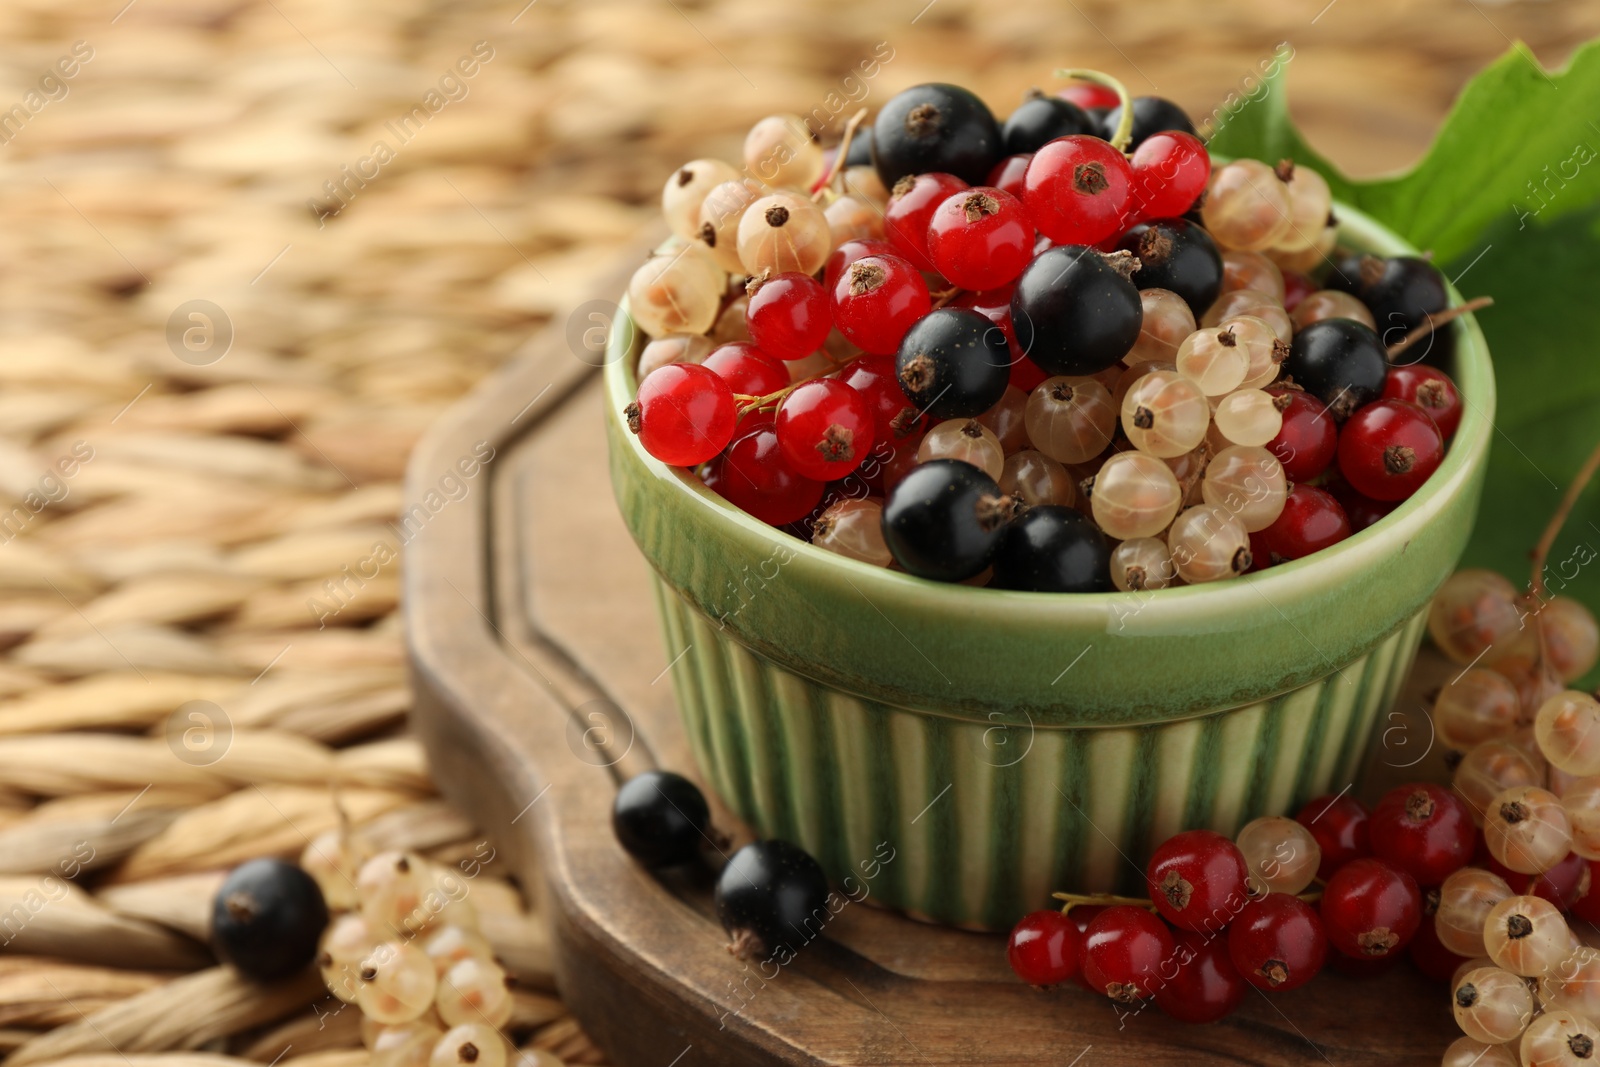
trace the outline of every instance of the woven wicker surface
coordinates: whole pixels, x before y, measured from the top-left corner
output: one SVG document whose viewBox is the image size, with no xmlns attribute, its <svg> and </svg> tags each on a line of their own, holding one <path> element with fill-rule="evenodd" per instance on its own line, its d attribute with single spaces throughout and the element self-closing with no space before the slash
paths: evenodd
<svg viewBox="0 0 1600 1067">
<path fill-rule="evenodd" d="M 421 750 L 406 735 L 395 532 L 406 453 L 429 423 L 548 319 L 564 320 L 649 216 L 663 174 L 693 155 L 735 157 L 744 126 L 767 112 L 872 103 L 929 78 L 972 83 L 1002 109 L 1063 62 L 1103 68 L 1206 114 L 1288 39 L 1296 110 L 1323 149 L 1361 173 L 1414 159 L 1462 80 L 1520 35 L 1552 64 L 1600 27 L 1595 5 L 1467 2 L 998 3 L 973 0 L 814 2 L 422 2 L 418 0 L 15 0 L 0 7 L 0 110 L 0 172 L 0 560 L 0 1047 L 17 1063 L 226 1063 L 230 1058 L 356 1067 L 366 1061 L 353 1010 L 335 1014 L 313 977 L 269 990 L 239 984 L 201 947 L 216 872 L 253 855 L 294 855 L 336 819 L 329 783 L 338 780 L 344 809 L 375 838 L 452 860 L 482 847 L 471 826 L 437 799 Z M 514 1036 L 575 1063 L 600 1057 L 554 996 L 540 926 L 490 865 L 473 890 L 501 952 L 522 979 Z"/>
</svg>

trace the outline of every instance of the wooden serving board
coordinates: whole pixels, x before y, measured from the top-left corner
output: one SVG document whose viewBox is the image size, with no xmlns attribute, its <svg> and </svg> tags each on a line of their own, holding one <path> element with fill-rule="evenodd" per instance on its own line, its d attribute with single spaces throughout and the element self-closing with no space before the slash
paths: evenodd
<svg viewBox="0 0 1600 1067">
<path fill-rule="evenodd" d="M 1040 992 L 1015 981 L 1005 962 L 1003 937 L 925 925 L 864 903 L 847 906 L 786 968 L 765 972 L 732 958 L 711 907 L 709 875 L 656 878 L 629 860 L 612 837 L 608 816 L 618 781 L 654 765 L 696 775 L 676 711 L 648 573 L 616 510 L 608 482 L 598 369 L 574 355 L 560 321 L 427 435 L 409 466 L 404 599 L 416 694 L 415 718 L 441 787 L 508 851 L 520 877 L 550 918 L 560 991 L 588 1031 L 620 1067 L 807 1064 L 1263 1064 L 1434 1064 L 1456 1035 L 1445 991 L 1403 963 L 1379 978 L 1359 981 L 1328 973 L 1289 995 L 1249 994 L 1240 1011 L 1222 1023 L 1197 1028 L 1171 1022 L 1152 1007 L 1122 1018 L 1109 1002 L 1076 986 Z M 1438 681 L 1414 679 L 1412 691 L 1378 732 L 1364 795 L 1393 779 L 1441 774 L 1428 729 L 1417 695 Z M 715 823 L 742 844 L 750 834 L 713 801 Z M 620 293 L 633 263 L 597 293 Z"/>
</svg>

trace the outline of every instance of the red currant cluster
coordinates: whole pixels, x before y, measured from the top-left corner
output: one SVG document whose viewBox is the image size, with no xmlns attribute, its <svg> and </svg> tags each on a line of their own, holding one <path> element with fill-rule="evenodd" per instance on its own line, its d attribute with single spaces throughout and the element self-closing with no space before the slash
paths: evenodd
<svg viewBox="0 0 1600 1067">
<path fill-rule="evenodd" d="M 1423 901 L 1472 858 L 1476 831 L 1467 804 L 1437 785 L 1414 784 L 1394 788 L 1371 813 L 1348 795 L 1320 797 L 1306 804 L 1295 818 L 1265 817 L 1247 824 L 1233 841 L 1209 830 L 1185 830 L 1158 847 L 1145 870 L 1149 901 L 1056 893 L 1067 906 L 1028 914 L 1012 931 L 1007 949 L 1013 970 L 1028 983 L 1046 987 L 1074 979 L 1133 1010 L 1151 1002 L 1180 1022 L 1203 1023 L 1223 1018 L 1238 1006 L 1250 985 L 1270 993 L 1291 991 L 1312 980 L 1326 965 L 1357 977 L 1377 974 L 1407 953 L 1426 972 L 1447 978 L 1456 961 L 1438 944 Z"/>
<path fill-rule="evenodd" d="M 756 518 L 855 559 L 938 580 L 1046 591 L 1140 590 L 1219 580 L 1315 552 L 1374 522 L 1431 476 L 1460 417 L 1460 397 L 1444 372 L 1422 365 L 1392 368 L 1380 336 L 1426 333 L 1449 318 L 1444 280 L 1424 259 L 1335 256 L 1337 231 L 1328 184 L 1310 168 L 1238 160 L 1216 169 L 1182 109 L 1155 96 L 1133 99 L 1104 75 L 1072 70 L 1088 80 L 1054 97 L 1035 92 L 1001 125 L 974 95 L 953 85 L 919 85 L 889 100 L 869 128 L 854 118 L 838 148 L 824 151 L 793 115 L 763 119 L 746 138 L 744 173 L 714 159 L 689 162 L 667 181 L 662 208 L 676 236 L 632 278 L 629 308 L 653 340 L 641 356 L 639 392 L 624 414 L 645 448 L 664 463 L 696 469 L 705 484 Z"/>
<path fill-rule="evenodd" d="M 1460 961 L 1451 977 L 1453 1010 L 1465 1036 L 1452 1045 L 1445 1062 L 1576 1064 L 1591 1060 L 1600 1031 L 1600 953 L 1578 939 L 1600 921 L 1600 703 L 1590 694 L 1564 687 L 1593 668 L 1600 657 L 1600 629 L 1586 606 L 1545 588 L 1541 550 L 1530 590 L 1521 597 L 1506 578 L 1486 570 L 1460 570 L 1443 585 L 1429 609 L 1429 632 L 1442 653 L 1467 668 L 1439 691 L 1433 707 L 1434 734 L 1453 751 L 1455 789 L 1483 830 L 1475 865 L 1454 872 L 1441 886 L 1436 919 L 1438 941 Z"/>
</svg>

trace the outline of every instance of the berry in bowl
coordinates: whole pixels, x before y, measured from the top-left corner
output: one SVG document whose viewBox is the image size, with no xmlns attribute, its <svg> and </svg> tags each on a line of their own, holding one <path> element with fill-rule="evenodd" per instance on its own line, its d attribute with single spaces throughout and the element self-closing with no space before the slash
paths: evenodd
<svg viewBox="0 0 1600 1067">
<path fill-rule="evenodd" d="M 870 127 L 852 124 L 838 149 L 823 150 L 794 116 L 763 120 L 747 139 L 745 169 L 699 160 L 669 176 L 662 203 L 674 234 L 632 279 L 626 303 L 647 344 L 617 338 L 606 369 L 612 480 L 625 521 L 655 571 L 674 684 L 700 771 L 729 807 L 763 834 L 800 843 L 837 880 L 887 840 L 901 857 L 874 884 L 874 899 L 921 918 L 1003 929 L 1063 886 L 1088 892 L 1138 888 L 1150 851 L 1179 830 L 1205 828 L 1224 834 L 1348 785 L 1420 642 L 1428 600 L 1457 562 L 1475 516 L 1495 396 L 1483 338 L 1439 273 L 1392 233 L 1332 199 L 1310 168 L 1212 159 L 1172 105 L 1131 102 L 1101 121 L 1069 102 L 1030 101 L 1003 125 L 973 95 L 951 86 L 919 86 L 888 102 Z"/>
</svg>

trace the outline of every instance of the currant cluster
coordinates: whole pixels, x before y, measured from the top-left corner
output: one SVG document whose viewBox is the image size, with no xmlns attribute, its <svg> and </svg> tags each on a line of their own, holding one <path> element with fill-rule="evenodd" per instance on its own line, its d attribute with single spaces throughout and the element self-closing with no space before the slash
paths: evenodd
<svg viewBox="0 0 1600 1067">
<path fill-rule="evenodd" d="M 1407 954 L 1426 970 L 1437 953 L 1424 899 L 1472 858 L 1475 832 L 1468 805 L 1441 786 L 1411 783 L 1389 791 L 1371 813 L 1346 794 L 1315 798 L 1293 818 L 1265 817 L 1249 822 L 1233 840 L 1208 830 L 1188 830 L 1171 837 L 1155 850 L 1145 870 L 1149 900 L 1057 893 L 1066 906 L 1030 913 L 1013 928 L 1008 945 L 1009 962 L 1020 978 L 1038 987 L 1073 980 L 1134 1010 L 1152 1002 L 1166 1014 L 1186 1023 L 1214 1022 L 1234 1011 L 1251 985 L 1268 993 L 1285 992 L 1306 984 L 1326 966 L 1357 977 L 1379 973 Z"/>
<path fill-rule="evenodd" d="M 1334 258 L 1336 229 L 1327 181 L 1308 168 L 1240 160 L 1216 168 L 1181 108 L 1153 96 L 1130 100 L 1112 78 L 1074 70 L 1088 80 L 1052 97 L 1035 91 L 1003 124 L 973 94 L 952 85 L 919 85 L 887 101 L 869 129 L 853 120 L 838 148 L 823 150 L 796 116 L 771 116 L 749 131 L 742 172 L 719 160 L 694 160 L 668 178 L 662 205 L 675 237 L 636 273 L 628 290 L 633 317 L 654 339 L 641 355 L 639 393 L 624 415 L 653 457 L 697 471 L 705 484 L 755 517 L 844 556 L 937 580 L 1037 591 L 1145 590 L 1225 579 L 1321 550 L 1379 519 L 1432 475 L 1460 418 L 1460 397 L 1445 372 L 1418 364 L 1392 367 L 1378 329 L 1446 321 L 1444 281 L 1424 259 Z"/>
<path fill-rule="evenodd" d="M 547 1052 L 515 1050 L 503 1033 L 514 1009 L 508 978 L 479 928 L 477 910 L 467 898 L 467 883 L 452 871 L 409 851 L 374 851 L 352 834 L 334 829 L 310 842 L 300 862 L 337 915 L 322 936 L 317 962 L 330 993 L 361 1011 L 361 1034 L 376 1067 L 547 1067 L 554 1062 Z"/>
<path fill-rule="evenodd" d="M 1434 732 L 1456 760 L 1453 784 L 1482 833 L 1474 865 L 1455 872 L 1441 885 L 1435 922 L 1438 941 L 1458 962 L 1451 977 L 1452 1009 L 1465 1035 L 1449 1048 L 1444 1063 L 1577 1064 L 1592 1061 L 1600 1028 L 1600 952 L 1579 940 L 1600 922 L 1600 703 L 1590 694 L 1566 687 L 1600 660 L 1600 628 L 1584 604 L 1550 593 L 1539 576 L 1524 595 L 1500 574 L 1469 568 L 1449 578 L 1429 606 L 1429 632 L 1439 650 L 1466 669 L 1438 692 L 1433 709 Z"/>
<path fill-rule="evenodd" d="M 727 858 L 714 884 L 714 904 L 719 919 L 732 939 L 728 947 L 738 958 L 764 958 L 801 947 L 794 942 L 821 928 L 831 914 L 828 905 L 830 890 L 821 866 L 801 848 L 783 840 L 763 840 L 746 845 Z M 686 778 L 668 771 L 649 771 L 633 776 L 620 788 L 613 807 L 613 829 L 624 850 L 649 869 L 660 869 L 693 864 L 713 850 L 720 856 L 727 842 L 718 838 L 711 827 L 709 806 L 700 790 Z"/>
</svg>

